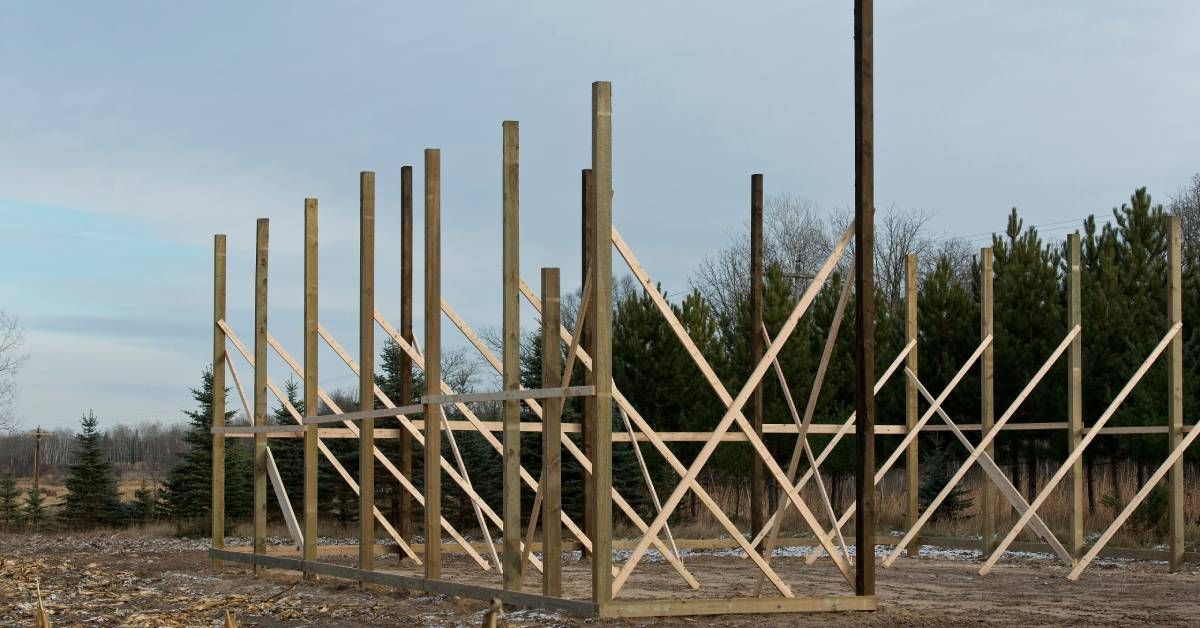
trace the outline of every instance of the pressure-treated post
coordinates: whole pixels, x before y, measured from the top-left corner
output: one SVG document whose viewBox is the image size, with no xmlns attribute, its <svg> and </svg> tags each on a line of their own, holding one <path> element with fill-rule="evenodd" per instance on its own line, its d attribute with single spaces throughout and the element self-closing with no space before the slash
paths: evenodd
<svg viewBox="0 0 1200 628">
<path fill-rule="evenodd" d="M 583 169 L 581 173 L 582 209 L 581 229 L 582 233 L 581 278 L 581 287 L 591 275 L 591 249 L 594 232 L 592 203 L 594 199 L 592 169 Z M 585 400 L 582 404 L 581 425 L 584 455 L 589 461 L 595 459 L 594 428 L 594 407 Z M 594 486 L 591 471 L 584 471 L 584 533 L 590 539 L 594 538 L 595 529 Z M 580 348 L 589 355 L 595 355 L 594 328 L 590 314 L 584 317 L 584 322 L 580 332 Z M 582 369 L 583 385 L 594 385 L 594 375 L 592 369 Z M 590 555 L 590 551 L 585 549 L 581 555 Z"/>
<path fill-rule="evenodd" d="M 503 390 L 518 390 L 520 386 L 520 334 L 518 281 L 519 275 L 519 130 L 517 121 L 504 121 L 502 125 L 503 146 L 502 153 L 502 212 L 503 216 L 502 287 L 502 318 Z M 520 590 L 522 578 L 521 537 L 520 420 L 519 400 L 504 400 L 503 405 L 503 487 L 502 494 L 503 516 L 503 585 L 506 590 Z"/>
<path fill-rule="evenodd" d="M 611 82 L 594 82 L 592 86 L 592 163 L 593 181 L 592 222 L 593 228 L 590 248 L 592 292 L 591 311 L 595 347 L 592 354 L 595 394 L 586 401 L 593 406 L 593 491 L 595 526 L 593 538 L 592 583 L 593 602 L 606 605 L 612 601 L 612 503 L 611 498 L 612 476 L 611 408 L 612 398 L 612 243 L 612 169 Z"/>
<path fill-rule="evenodd" d="M 226 235 L 217 233 L 214 237 L 213 325 L 212 394 L 211 406 L 212 410 L 211 425 L 215 427 L 225 427 L 225 399 L 226 343 L 224 331 L 219 323 L 224 320 L 226 313 Z M 214 434 L 212 440 L 211 499 L 211 518 L 212 548 L 224 549 L 225 489 L 225 439 L 223 434 Z M 212 567 L 219 570 L 223 564 L 220 559 L 212 559 Z"/>
<path fill-rule="evenodd" d="M 1070 450 L 1074 451 L 1080 444 L 1084 430 L 1082 408 L 1082 334 L 1076 334 L 1070 345 L 1067 355 L 1068 385 L 1068 438 Z M 1078 232 L 1067 235 L 1068 252 L 1067 302 L 1068 316 L 1067 325 L 1068 331 L 1081 324 L 1081 265 L 1080 238 Z M 1071 518 L 1069 548 L 1072 556 L 1078 559 L 1082 556 L 1084 541 L 1084 488 L 1083 461 L 1081 456 L 1072 466 L 1071 477 Z"/>
<path fill-rule="evenodd" d="M 907 254 L 905 262 L 905 344 L 911 344 L 918 340 L 918 293 L 917 258 L 915 254 Z M 906 529 L 914 529 L 919 515 L 919 496 L 920 486 L 918 438 L 912 438 L 906 450 L 906 496 L 907 500 Z M 918 406 L 918 392 L 915 381 L 910 378 L 905 378 L 905 424 L 907 430 L 914 430 L 919 419 Z M 906 367 L 915 376 L 918 372 L 918 346 L 914 344 L 906 358 Z M 920 554 L 920 537 L 914 537 L 907 547 L 907 555 L 912 557 Z"/>
<path fill-rule="evenodd" d="M 440 201 L 440 149 L 426 149 L 424 153 L 425 165 L 425 313 L 425 337 L 424 370 L 426 382 L 440 382 L 441 329 L 440 325 L 441 281 L 440 246 L 441 242 Z M 437 404 L 424 404 L 425 431 L 424 466 L 425 479 L 424 494 L 425 578 L 439 580 L 441 572 L 441 479 L 440 462 L 441 406 Z"/>
<path fill-rule="evenodd" d="M 751 228 L 749 293 L 750 299 L 750 322 L 749 337 L 751 370 L 761 361 L 764 349 L 761 331 L 763 327 L 763 174 L 753 174 L 751 178 L 750 221 Z M 764 527 L 765 511 L 764 499 L 766 490 L 762 457 L 752 455 L 750 491 L 751 529 L 756 533 Z M 761 438 L 763 433 L 763 401 L 761 379 L 754 390 L 751 400 L 752 407 L 751 424 L 756 434 Z"/>
<path fill-rule="evenodd" d="M 983 435 L 988 433 L 994 424 L 994 343 L 988 343 L 980 359 L 981 375 L 981 427 Z M 993 263 L 992 249 L 984 247 L 980 251 L 981 293 L 980 309 L 981 323 L 981 338 L 985 338 L 994 332 L 993 309 Z M 986 478 L 983 483 L 981 515 L 982 519 L 982 536 L 985 555 L 994 551 L 996 518 L 995 505 L 995 485 Z M 994 445 L 989 444 L 986 450 L 986 455 L 995 459 Z"/>
<path fill-rule="evenodd" d="M 303 392 L 304 414 L 316 415 L 318 406 L 318 243 L 318 200 L 309 197 L 305 200 L 304 237 L 304 293 L 303 354 L 304 382 Z M 317 558 L 318 519 L 317 502 L 318 456 L 318 424 L 304 426 L 304 476 L 303 507 L 304 511 L 303 560 L 314 562 Z"/>
<path fill-rule="evenodd" d="M 267 375 L 268 371 L 267 362 L 268 347 L 267 334 L 268 260 L 269 220 L 261 217 L 257 222 L 256 245 L 254 353 L 255 358 L 253 402 L 254 413 L 253 422 L 254 426 L 265 426 L 267 422 Z M 267 452 L 267 435 L 257 432 L 254 436 L 253 492 L 253 547 L 256 554 L 265 554 L 267 482 L 266 458 Z M 262 569 L 256 564 L 255 573 Z"/>
<path fill-rule="evenodd" d="M 401 335 L 410 346 L 414 346 L 413 325 L 413 205 L 412 166 L 401 167 Z M 412 380 L 413 370 L 412 358 L 406 351 L 400 351 L 400 362 L 399 405 L 407 405 L 413 402 Z M 412 541 L 413 500 L 408 491 L 400 491 L 398 533 L 407 543 Z M 413 466 L 412 435 L 406 430 L 401 428 L 398 441 L 400 474 L 411 480 Z"/>
<path fill-rule="evenodd" d="M 375 224 L 375 173 L 363 171 L 360 175 L 360 231 L 359 370 L 359 405 L 361 411 L 374 410 L 374 246 Z M 359 511 L 359 569 L 373 570 L 375 545 L 374 490 L 374 418 L 365 418 L 361 420 L 359 439 L 359 480 L 360 488 Z"/>
<path fill-rule="evenodd" d="M 1181 569 L 1184 561 L 1185 525 L 1184 511 L 1185 499 L 1185 483 L 1183 457 L 1180 457 L 1171 467 L 1169 473 L 1169 567 L 1173 572 Z M 1169 433 L 1169 450 L 1173 452 L 1183 439 L 1183 334 L 1176 334 L 1170 344 L 1167 361 L 1168 369 L 1169 404 L 1168 411 Z M 1168 324 L 1173 325 L 1182 321 L 1181 220 L 1177 214 L 1168 218 Z"/>
<path fill-rule="evenodd" d="M 561 531 L 561 427 L 562 399 L 552 397 L 545 400 L 542 434 L 542 465 L 540 485 L 543 493 L 542 509 L 543 577 L 543 596 L 561 597 L 562 562 Z M 568 384 L 562 381 L 559 327 L 560 323 L 560 273 L 558 268 L 541 268 L 542 324 L 542 388 L 552 388 Z"/>
<path fill-rule="evenodd" d="M 854 13 L 855 63 L 855 277 L 856 309 L 855 400 L 857 421 L 856 434 L 856 486 L 857 514 L 855 518 L 856 550 L 856 595 L 875 595 L 875 539 L 876 503 L 873 477 L 875 472 L 875 447 L 874 356 L 875 352 L 874 323 L 875 314 L 873 253 L 874 249 L 873 106 L 873 0 L 856 0 Z"/>
</svg>

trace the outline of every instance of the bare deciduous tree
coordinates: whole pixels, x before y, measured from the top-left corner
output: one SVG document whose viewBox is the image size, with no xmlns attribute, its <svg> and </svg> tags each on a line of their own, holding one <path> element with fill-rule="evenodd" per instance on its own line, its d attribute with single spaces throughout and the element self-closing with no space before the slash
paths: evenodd
<svg viewBox="0 0 1200 628">
<path fill-rule="evenodd" d="M 12 406 L 16 393 L 15 377 L 28 355 L 22 351 L 24 343 L 24 335 L 17 318 L 0 310 L 0 431 L 11 431 L 17 427 L 18 421 L 13 412 Z"/>
<path fill-rule="evenodd" d="M 1200 255 L 1200 173 L 1196 173 L 1187 184 L 1168 200 L 1171 213 L 1181 217 L 1183 242 L 1185 250 L 1184 263 L 1191 264 L 1196 262 L 1196 257 Z"/>
</svg>

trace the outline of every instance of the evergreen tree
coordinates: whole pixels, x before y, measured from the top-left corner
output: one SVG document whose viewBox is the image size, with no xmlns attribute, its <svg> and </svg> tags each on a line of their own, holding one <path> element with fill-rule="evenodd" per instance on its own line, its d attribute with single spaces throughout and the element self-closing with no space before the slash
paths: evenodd
<svg viewBox="0 0 1200 628">
<path fill-rule="evenodd" d="M 82 431 L 76 435 L 76 452 L 77 462 L 71 466 L 65 485 L 67 492 L 65 496 L 62 517 L 68 525 L 82 528 L 100 525 L 116 525 L 123 523 L 124 515 L 117 488 L 118 480 L 114 469 L 103 448 L 102 435 L 98 428 L 98 420 L 91 411 L 81 419 Z"/>
<path fill-rule="evenodd" d="M 277 438 L 269 440 L 269 447 L 289 499 L 294 509 L 300 507 L 303 501 L 304 457 L 302 438 Z M 284 383 L 284 394 L 288 401 L 302 416 L 305 412 L 304 405 L 299 393 L 300 387 L 298 381 L 290 377 Z M 284 404 L 280 403 L 270 418 L 270 423 L 278 425 L 295 425 L 294 419 Z M 268 513 L 281 512 L 273 490 L 268 490 Z M 302 516 L 302 512 L 296 515 Z"/>
<path fill-rule="evenodd" d="M 130 523 L 139 525 L 149 523 L 156 519 L 158 507 L 158 495 L 153 486 L 143 482 L 135 492 L 132 500 L 126 507 L 127 516 Z"/>
<path fill-rule="evenodd" d="M 20 518 L 20 506 L 19 502 L 20 492 L 16 485 L 15 478 L 11 472 L 0 476 L 0 527 L 9 528 L 16 524 Z"/>
<path fill-rule="evenodd" d="M 40 490 L 31 487 L 27 493 L 26 501 L 22 509 L 21 516 L 21 520 L 27 528 L 35 532 L 40 531 L 47 527 L 51 520 L 50 514 L 44 504 L 44 499 Z"/>
<path fill-rule="evenodd" d="M 203 371 L 201 387 L 192 389 L 191 393 L 198 406 L 196 410 L 183 411 L 189 418 L 190 428 L 183 438 L 187 448 L 169 474 L 165 486 L 164 507 L 166 514 L 177 521 L 187 521 L 200 525 L 202 530 L 208 530 L 210 523 L 208 516 L 211 506 L 212 450 L 212 403 L 214 391 L 211 367 Z M 232 520 L 243 519 L 250 515 L 252 503 L 252 476 L 251 455 L 239 439 L 227 439 L 225 453 L 225 511 L 227 518 Z M 227 411 L 225 419 L 228 424 L 235 412 Z M 228 398 L 227 389 L 221 393 Z"/>
<path fill-rule="evenodd" d="M 932 447 L 922 456 L 919 495 L 920 506 L 923 511 L 928 507 L 951 479 L 957 468 L 950 456 L 946 444 L 936 438 L 931 440 Z M 951 491 L 935 511 L 932 519 L 953 521 L 963 518 L 965 512 L 973 504 L 968 489 L 960 482 Z"/>
</svg>

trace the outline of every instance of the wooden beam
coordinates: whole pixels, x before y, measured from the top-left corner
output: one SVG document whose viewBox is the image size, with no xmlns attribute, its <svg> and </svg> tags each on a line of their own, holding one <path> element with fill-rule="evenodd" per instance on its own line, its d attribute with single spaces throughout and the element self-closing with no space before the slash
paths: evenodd
<svg viewBox="0 0 1200 628">
<path fill-rule="evenodd" d="M 425 407 L 421 403 L 397 407 L 388 407 L 345 413 L 337 413 L 303 417 L 303 424 L 308 425 L 332 423 L 379 418 L 388 418 L 422 412 Z"/>
<path fill-rule="evenodd" d="M 226 313 L 226 235 L 217 233 L 214 237 L 213 322 L 213 355 L 211 369 L 213 395 L 211 403 L 212 412 L 211 427 L 218 428 L 225 426 L 226 412 L 225 408 L 226 394 L 225 374 L 227 358 L 224 332 L 219 322 L 224 320 Z M 212 546 L 215 550 L 224 548 L 225 492 L 225 443 L 223 438 L 212 438 L 211 496 L 211 518 Z M 219 559 L 213 558 L 212 569 L 219 569 L 223 566 Z"/>
<path fill-rule="evenodd" d="M 440 314 L 441 292 L 440 153 L 440 149 L 426 149 L 424 153 L 425 163 L 425 258 L 424 279 L 425 359 L 424 370 L 427 382 L 441 381 L 441 321 Z M 441 406 L 428 403 L 424 410 L 428 433 L 434 436 L 424 440 L 424 461 L 425 477 L 424 494 L 425 578 L 438 579 L 441 574 L 441 472 L 440 432 Z"/>
<path fill-rule="evenodd" d="M 304 290 L 303 358 L 304 362 L 303 389 L 304 413 L 315 412 L 318 405 L 318 352 L 317 323 L 319 318 L 318 301 L 318 200 L 308 197 L 305 201 L 304 240 Z M 316 560 L 319 516 L 318 511 L 318 426 L 313 425 L 304 427 L 303 458 L 304 462 L 303 507 L 304 525 L 302 558 L 307 561 Z M 313 574 L 305 574 L 310 579 L 314 578 Z"/>
<path fill-rule="evenodd" d="M 563 404 L 562 398 L 551 398 L 546 401 L 542 435 L 542 473 L 539 487 L 543 495 L 542 506 L 542 541 L 545 548 L 543 555 L 543 596 L 562 597 L 562 537 L 560 520 L 562 508 L 561 489 L 561 419 Z M 560 324 L 560 285 L 559 268 L 541 268 L 543 310 L 542 317 L 542 387 L 560 386 L 564 383 L 561 368 L 561 344 L 558 332 Z"/>
<path fill-rule="evenodd" d="M 993 257 L 991 248 L 985 247 L 980 250 L 980 338 L 992 336 L 994 331 L 993 305 L 994 301 L 993 282 Z M 980 409 L 981 425 L 984 432 L 989 431 L 994 423 L 994 345 L 990 342 L 980 361 Z M 996 486 L 990 482 L 984 482 L 981 498 L 981 536 L 984 541 L 985 553 L 989 553 L 994 547 L 996 531 Z M 988 445 L 983 455 L 989 460 L 993 459 L 995 454 L 994 445 Z"/>
<path fill-rule="evenodd" d="M 560 399 L 568 397 L 592 396 L 596 389 L 592 386 L 575 386 L 573 387 L 551 387 L 536 389 L 521 388 L 490 392 L 476 393 L 423 395 L 420 400 L 425 404 L 449 404 L 494 401 L 518 401 L 526 399 Z"/>
<path fill-rule="evenodd" d="M 411 345 L 415 340 L 413 329 L 413 195 L 412 166 L 406 165 L 401 168 L 401 334 Z M 413 401 L 413 360 L 406 352 L 400 352 L 399 395 L 398 404 L 407 405 Z M 401 536 L 408 540 L 413 539 L 413 497 L 406 491 L 401 491 L 399 498 L 399 517 L 398 526 Z M 412 435 L 406 430 L 399 430 L 399 470 L 406 477 L 413 478 L 413 460 Z"/>
<path fill-rule="evenodd" d="M 1067 355 L 1067 392 L 1068 446 L 1071 451 L 1079 446 L 1084 430 L 1082 408 L 1082 333 L 1075 335 Z M 1067 235 L 1067 261 L 1068 265 L 1067 282 L 1067 330 L 1081 327 L 1081 268 L 1080 237 L 1077 232 Z M 1081 557 L 1084 545 L 1084 488 L 1083 461 L 1081 457 L 1073 466 L 1071 476 L 1071 514 L 1068 547 L 1075 558 Z"/>
<path fill-rule="evenodd" d="M 919 502 L 920 484 L 919 451 L 919 437 L 910 442 L 906 451 L 905 464 L 906 506 L 906 529 L 913 529 L 920 514 Z M 918 318 L 918 289 L 917 258 L 916 254 L 907 254 L 905 260 L 905 341 L 911 343 L 916 343 L 919 335 Z M 917 389 L 913 380 L 905 377 L 905 425 L 908 430 L 913 429 L 919 417 Z M 906 369 L 916 376 L 919 364 L 917 345 L 911 350 L 906 360 Z M 917 537 L 909 547 L 907 555 L 911 557 L 919 556 L 921 541 Z"/>
<path fill-rule="evenodd" d="M 520 336 L 519 297 L 516 284 L 519 273 L 519 129 L 517 121 L 504 121 L 502 125 L 503 146 L 502 151 L 502 220 L 503 224 L 502 279 L 502 354 L 503 363 L 502 386 L 505 391 L 517 391 L 520 387 Z M 502 492 L 503 518 L 504 522 L 503 581 L 505 590 L 520 591 L 522 582 L 521 548 L 521 526 L 522 516 L 520 502 L 521 487 L 520 470 L 520 404 L 516 399 L 503 401 L 504 438 Z"/>
<path fill-rule="evenodd" d="M 594 199 L 593 184 L 593 177 L 591 169 L 582 169 L 581 174 L 581 233 L 582 237 L 581 250 L 581 282 L 587 286 L 587 280 L 591 275 L 591 249 L 594 232 L 592 204 Z M 582 427 L 583 454 L 589 461 L 594 459 L 595 435 L 593 405 L 585 401 L 581 406 L 580 422 Z M 584 471 L 584 532 L 589 539 L 594 537 L 595 529 L 595 513 L 594 482 L 590 471 Z M 578 331 L 578 346 L 589 356 L 595 352 L 593 324 L 582 312 L 583 308 L 581 303 L 582 326 Z M 590 368 L 582 372 L 582 384 L 587 385 L 594 385 L 594 376 Z M 585 550 L 584 554 L 590 557 L 590 550 Z"/>
<path fill-rule="evenodd" d="M 267 426 L 267 377 L 268 373 L 267 360 L 268 255 L 269 237 L 269 220 L 261 217 L 257 222 L 256 236 L 254 330 L 254 354 L 255 358 L 253 400 L 253 425 L 258 426 Z M 259 433 L 254 436 L 253 477 L 253 542 L 256 554 L 265 553 L 266 541 L 266 510 L 267 488 L 266 456 L 267 438 L 265 434 Z"/>
<path fill-rule="evenodd" d="M 375 241 L 375 172 L 364 171 L 360 173 L 360 259 L 359 274 L 360 278 L 359 301 L 359 412 L 367 412 L 374 409 L 374 285 L 375 263 L 374 257 Z M 359 503 L 359 543 L 361 548 L 358 559 L 359 568 L 368 571 L 373 570 L 375 528 L 372 514 L 375 508 L 374 455 L 374 417 L 363 417 L 359 427 L 359 483 L 361 488 Z"/>
<path fill-rule="evenodd" d="M 877 602 L 874 596 L 827 595 L 789 598 L 743 598 L 676 599 L 621 601 L 600 606 L 599 615 L 606 618 L 622 618 L 746 614 L 832 612 L 877 610 Z"/>
<path fill-rule="evenodd" d="M 749 290 L 750 322 L 749 333 L 750 369 L 762 359 L 763 345 L 760 329 L 764 328 L 763 315 L 763 174 L 753 174 L 751 178 L 750 203 L 750 257 Z M 762 529 L 765 516 L 766 485 L 762 459 L 752 455 L 749 490 L 751 530 Z M 763 433 L 763 391 L 761 381 L 752 393 L 750 421 L 755 433 L 761 437 Z M 763 582 L 760 576 L 758 587 Z M 768 552 L 767 561 L 771 560 Z"/>
<path fill-rule="evenodd" d="M 280 425 L 270 424 L 268 425 L 230 426 L 214 427 L 209 430 L 213 435 L 231 435 L 235 434 L 258 435 L 264 435 L 271 436 L 289 434 L 301 434 L 305 431 L 302 425 Z"/>
<path fill-rule="evenodd" d="M 592 84 L 592 169 L 593 177 L 591 212 L 592 233 L 588 245 L 593 293 L 591 319 L 594 346 L 592 352 L 592 370 L 596 393 L 585 402 L 591 406 L 593 451 L 592 490 L 594 519 L 592 570 L 592 601 L 600 605 L 610 602 L 613 594 L 612 565 L 612 500 L 610 495 L 612 487 L 611 401 L 612 397 L 612 247 L 612 101 L 611 82 L 599 81 Z M 656 536 L 657 531 L 652 523 L 650 536 Z"/>
<path fill-rule="evenodd" d="M 296 548 L 302 552 L 304 551 L 304 537 L 284 485 L 272 453 L 269 446 L 266 451 L 267 471 L 277 503 Z"/>
<path fill-rule="evenodd" d="M 874 427 L 875 423 L 875 402 L 873 393 L 875 340 L 874 237 L 873 23 L 873 0 L 856 0 L 854 14 L 855 100 L 855 291 L 858 296 L 855 305 L 856 346 L 855 351 L 855 404 L 858 426 L 856 433 L 855 495 L 859 513 L 854 520 L 857 540 L 855 587 L 858 596 L 873 596 L 875 592 L 875 554 L 873 541 L 877 514 L 874 483 L 875 455 Z"/>
<path fill-rule="evenodd" d="M 1184 561 L 1186 522 L 1185 518 L 1186 486 L 1184 463 L 1181 455 L 1171 467 L 1168 481 L 1169 499 L 1168 509 L 1169 525 L 1169 565 L 1172 572 L 1182 569 Z M 1183 337 L 1181 332 L 1173 338 L 1167 352 L 1169 449 L 1177 450 L 1183 439 Z M 1177 214 L 1168 217 L 1168 324 L 1182 324 L 1182 250 L 1181 217 Z"/>
</svg>

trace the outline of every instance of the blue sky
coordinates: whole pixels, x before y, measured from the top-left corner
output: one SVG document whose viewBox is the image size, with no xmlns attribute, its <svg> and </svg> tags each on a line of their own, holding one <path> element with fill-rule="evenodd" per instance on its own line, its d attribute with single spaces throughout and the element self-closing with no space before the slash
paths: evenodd
<svg viewBox="0 0 1200 628">
<path fill-rule="evenodd" d="M 831 211 L 850 205 L 853 191 L 850 2 L 682 3 L 522 3 L 66 3 L 4 3 L 0 13 L 0 308 L 21 317 L 31 358 L 20 378 L 19 413 L 26 425 L 68 426 L 91 408 L 106 422 L 178 418 L 210 354 L 211 238 L 218 231 L 230 237 L 230 323 L 248 340 L 252 298 L 251 273 L 255 217 L 272 218 L 271 329 L 282 342 L 299 354 L 302 199 L 313 195 L 321 200 L 321 319 L 347 347 L 355 346 L 357 180 L 360 169 L 379 173 L 379 307 L 398 318 L 398 238 L 399 168 L 419 163 L 425 146 L 443 149 L 445 295 L 477 328 L 499 324 L 500 122 L 521 120 L 523 275 L 532 280 L 541 266 L 561 265 L 565 287 L 578 283 L 578 171 L 588 165 L 590 82 L 613 81 L 615 222 L 656 279 L 679 291 L 703 255 L 726 245 L 744 221 L 749 173 L 764 172 L 768 193 L 791 193 Z M 1030 224 L 1055 223 L 1111 209 L 1144 184 L 1162 201 L 1200 168 L 1200 128 L 1197 123 L 1200 4 L 1192 2 L 896 2 L 876 3 L 877 205 L 929 211 L 937 235 L 979 234 L 1002 228 L 1008 207 L 1017 206 Z M 329 354 L 322 356 L 322 384 L 352 386 L 354 378 Z M 271 378 L 286 378 L 283 364 L 273 361 Z"/>
</svg>

